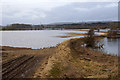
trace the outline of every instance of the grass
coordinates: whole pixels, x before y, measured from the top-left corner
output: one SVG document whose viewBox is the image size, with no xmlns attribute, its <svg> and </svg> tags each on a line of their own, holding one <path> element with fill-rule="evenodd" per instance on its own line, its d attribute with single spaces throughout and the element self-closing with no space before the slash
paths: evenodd
<svg viewBox="0 0 120 80">
<path fill-rule="evenodd" d="M 94 32 L 106 33 L 108 32 L 106 31 L 96 31 Z M 89 31 L 87 30 L 78 30 L 81 31 Z"/>
<path fill-rule="evenodd" d="M 59 76 L 59 75 L 61 72 L 61 65 L 58 61 L 57 63 L 55 63 L 50 71 L 50 76 L 54 77 L 54 78 Z"/>
<path fill-rule="evenodd" d="M 72 35 L 88 35 L 85 33 L 67 33 L 65 34 Z"/>
<path fill-rule="evenodd" d="M 71 39 L 69 43 L 65 42 L 69 45 L 66 46 L 62 46 L 64 47 L 65 51 L 65 53 L 63 52 L 64 50 L 63 50 L 59 50 L 62 51 L 63 55 L 61 55 L 61 56 L 56 54 L 56 56 L 60 56 L 59 59 L 56 60 L 59 60 L 60 59 L 60 61 L 54 64 L 53 65 L 52 69 L 50 71 L 50 77 L 55 78 L 62 78 L 66 77 L 71 78 L 100 78 L 118 78 L 116 77 L 117 75 L 117 69 L 114 70 L 113 68 L 116 68 L 117 64 L 116 59 L 114 56 L 108 56 L 108 54 L 103 54 L 100 52 L 95 51 L 90 48 L 82 48 L 80 45 L 84 44 L 83 40 L 85 39 L 82 38 L 78 38 L 74 39 Z M 67 51 L 68 47 L 70 48 L 70 52 L 69 54 L 70 58 L 69 59 L 68 55 L 64 57 L 63 56 L 64 54 L 67 54 L 66 49 Z M 102 38 L 101 37 L 97 37 L 98 40 Z M 60 57 L 64 60 L 62 61 L 61 61 Z M 63 47 L 61 46 L 59 46 L 59 47 Z M 82 52 L 83 54 L 80 53 Z M 111 63 L 108 62 L 110 61 Z M 115 65 L 113 66 L 110 65 Z"/>
</svg>

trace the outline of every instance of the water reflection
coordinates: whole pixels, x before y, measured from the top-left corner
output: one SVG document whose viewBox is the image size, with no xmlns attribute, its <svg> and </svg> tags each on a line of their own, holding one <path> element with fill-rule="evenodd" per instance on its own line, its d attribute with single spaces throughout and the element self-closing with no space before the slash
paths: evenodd
<svg viewBox="0 0 120 80">
<path fill-rule="evenodd" d="M 104 43 L 103 49 L 100 50 L 108 54 L 118 55 L 118 41 L 119 43 L 118 39 L 119 41 L 118 37 L 117 39 L 112 39 L 104 38 L 102 41 L 103 45 Z"/>
</svg>

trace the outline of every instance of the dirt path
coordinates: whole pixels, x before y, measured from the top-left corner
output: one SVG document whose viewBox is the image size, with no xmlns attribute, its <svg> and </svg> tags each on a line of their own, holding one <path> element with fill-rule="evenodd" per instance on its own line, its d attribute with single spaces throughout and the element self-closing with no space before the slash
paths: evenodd
<svg viewBox="0 0 120 80">
<path fill-rule="evenodd" d="M 55 49 L 55 48 L 38 49 L 22 48 L 5 47 L 2 47 L 2 74 L 3 78 L 32 78 L 32 77 L 34 74 L 37 68 L 42 64 L 44 60 L 48 59 L 48 57 L 49 57 L 54 53 Z"/>
</svg>

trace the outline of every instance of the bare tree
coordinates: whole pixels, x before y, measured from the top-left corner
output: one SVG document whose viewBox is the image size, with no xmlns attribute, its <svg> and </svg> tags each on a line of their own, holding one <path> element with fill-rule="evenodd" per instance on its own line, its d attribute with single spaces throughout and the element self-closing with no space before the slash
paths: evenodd
<svg viewBox="0 0 120 80">
<path fill-rule="evenodd" d="M 95 47 L 96 43 L 95 38 L 94 29 L 90 29 L 87 34 L 87 35 L 84 39 L 84 41 L 86 45 L 86 47 L 93 47 L 91 48 Z"/>
</svg>

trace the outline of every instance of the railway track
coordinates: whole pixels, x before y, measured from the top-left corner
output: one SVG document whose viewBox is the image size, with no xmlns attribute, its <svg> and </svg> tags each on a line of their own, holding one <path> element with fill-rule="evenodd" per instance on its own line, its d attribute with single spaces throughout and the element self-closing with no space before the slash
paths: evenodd
<svg viewBox="0 0 120 80">
<path fill-rule="evenodd" d="M 9 61 L 3 64 L 2 65 L 2 77 L 5 78 L 10 78 L 8 79 L 17 78 L 27 78 L 25 77 L 30 76 L 30 73 L 32 75 L 39 62 L 41 61 L 42 57 L 40 58 L 41 57 L 31 56 L 24 55 L 24 56 L 19 57 L 15 59 Z"/>
</svg>

